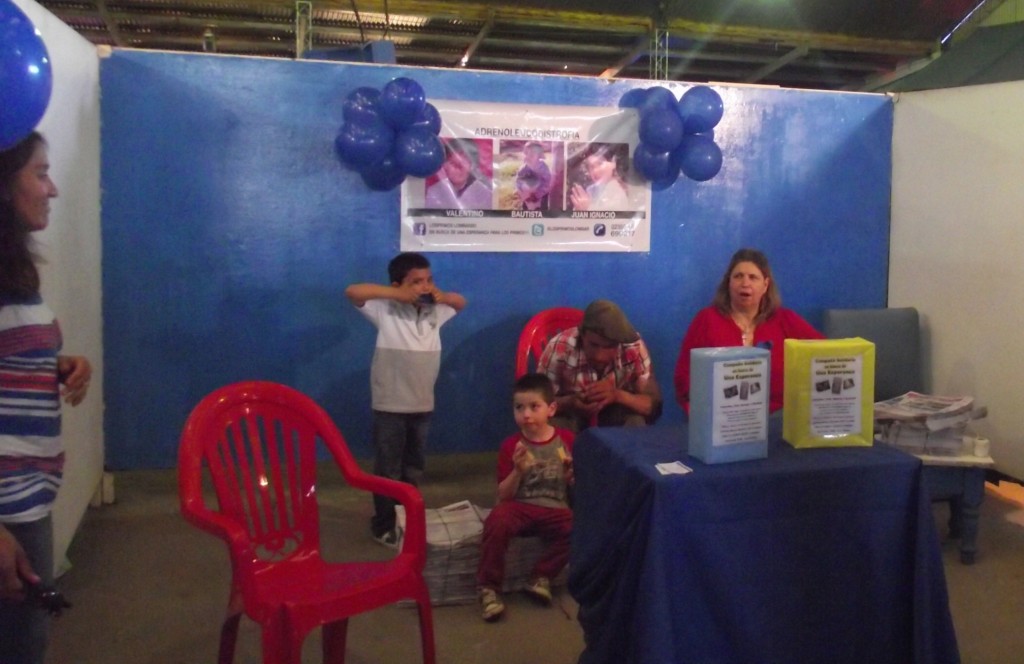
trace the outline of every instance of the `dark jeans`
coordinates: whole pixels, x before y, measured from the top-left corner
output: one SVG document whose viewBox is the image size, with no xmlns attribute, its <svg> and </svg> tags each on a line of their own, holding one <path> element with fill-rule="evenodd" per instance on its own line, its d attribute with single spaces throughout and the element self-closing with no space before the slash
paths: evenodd
<svg viewBox="0 0 1024 664">
<path fill-rule="evenodd" d="M 48 637 L 49 617 L 46 611 L 20 603 L 0 601 L 0 663 L 5 664 L 43 664 Z M 33 569 L 45 584 L 53 583 L 53 543 L 52 520 L 49 516 L 33 522 L 14 524 L 4 524 L 5 528 L 16 538 L 26 552 Z"/>
<path fill-rule="evenodd" d="M 392 413 L 373 410 L 373 440 L 375 451 L 374 473 L 379 476 L 405 482 L 417 487 L 425 469 L 425 449 L 432 413 Z M 374 536 L 380 536 L 395 527 L 395 500 L 385 496 L 374 494 L 375 513 L 371 521 L 371 531 Z"/>
<path fill-rule="evenodd" d="M 647 418 L 633 410 L 619 404 L 614 404 L 607 407 L 598 413 L 596 426 L 644 426 L 648 424 Z M 586 416 L 574 413 L 557 414 L 550 420 L 554 426 L 566 429 L 578 433 L 590 426 L 590 421 Z"/>
</svg>

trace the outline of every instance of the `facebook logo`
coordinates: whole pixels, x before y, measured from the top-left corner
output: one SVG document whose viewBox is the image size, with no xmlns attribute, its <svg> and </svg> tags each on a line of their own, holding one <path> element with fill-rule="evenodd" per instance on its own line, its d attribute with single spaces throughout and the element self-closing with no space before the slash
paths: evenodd
<svg viewBox="0 0 1024 664">
<path fill-rule="evenodd" d="M 419 236 L 426 236 L 426 223 L 422 222 L 415 222 L 413 228 L 414 235 Z"/>
</svg>

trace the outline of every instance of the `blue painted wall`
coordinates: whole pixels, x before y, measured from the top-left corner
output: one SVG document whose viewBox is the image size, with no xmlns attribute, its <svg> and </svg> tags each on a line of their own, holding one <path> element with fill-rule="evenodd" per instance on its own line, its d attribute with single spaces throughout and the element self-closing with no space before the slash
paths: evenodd
<svg viewBox="0 0 1024 664">
<path fill-rule="evenodd" d="M 332 142 L 342 122 L 340 101 L 357 86 L 380 87 L 396 75 L 410 76 L 424 85 L 428 98 L 545 104 L 613 106 L 625 91 L 642 83 L 578 78 L 114 50 L 101 64 L 103 273 L 107 460 L 111 468 L 172 467 L 182 423 L 199 398 L 220 385 L 243 379 L 278 380 L 310 394 L 330 412 L 358 455 L 370 456 L 368 372 L 375 331 L 342 296 L 347 283 L 386 280 L 386 263 L 398 250 L 399 194 L 372 192 L 336 162 Z M 621 303 L 650 346 L 668 403 L 663 421 L 681 421 L 670 379 L 682 337 L 692 315 L 708 301 L 731 253 L 740 246 L 756 246 L 769 253 L 786 304 L 817 324 L 826 307 L 885 306 L 887 287 L 892 108 L 889 98 L 871 95 L 722 87 L 727 112 L 715 135 L 725 155 L 721 173 L 708 183 L 681 181 L 654 196 L 650 254 L 558 253 L 431 253 L 439 287 L 464 293 L 470 306 L 443 329 L 444 350 L 430 453 L 491 450 L 514 427 L 509 406 L 514 350 L 520 328 L 535 311 L 555 305 L 583 306 L 594 298 L 607 297 Z"/>
</svg>

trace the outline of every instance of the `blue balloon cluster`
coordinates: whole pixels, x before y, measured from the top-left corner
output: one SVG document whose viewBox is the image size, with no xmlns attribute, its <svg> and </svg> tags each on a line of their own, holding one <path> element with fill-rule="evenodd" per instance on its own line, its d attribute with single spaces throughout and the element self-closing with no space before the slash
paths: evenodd
<svg viewBox="0 0 1024 664">
<path fill-rule="evenodd" d="M 367 186 L 376 191 L 388 191 L 400 185 L 407 176 L 426 177 L 436 172 L 444 164 L 445 155 L 444 146 L 438 135 L 441 128 L 440 114 L 434 106 L 426 101 L 423 89 L 416 81 L 403 77 L 394 79 L 379 90 L 369 87 L 359 87 L 346 96 L 343 106 L 344 123 L 335 139 L 335 147 L 339 158 L 345 166 L 358 172 Z"/>
<path fill-rule="evenodd" d="M 716 91 L 706 86 L 695 86 L 686 91 L 678 101 L 671 91 L 663 87 L 630 90 L 619 99 L 620 108 L 636 108 L 640 114 L 639 132 L 640 142 L 633 156 L 635 170 L 650 181 L 653 189 L 663 189 L 672 185 L 681 173 L 692 180 L 705 181 L 718 174 L 722 164 L 722 152 L 715 142 L 713 129 L 721 120 L 724 110 L 722 99 Z"/>
<path fill-rule="evenodd" d="M 30 21 L 12 1 L 0 0 L 0 150 L 6 150 L 21 141 L 35 128 L 47 108 L 52 90 L 52 77 L 50 61 L 45 45 Z"/>
</svg>

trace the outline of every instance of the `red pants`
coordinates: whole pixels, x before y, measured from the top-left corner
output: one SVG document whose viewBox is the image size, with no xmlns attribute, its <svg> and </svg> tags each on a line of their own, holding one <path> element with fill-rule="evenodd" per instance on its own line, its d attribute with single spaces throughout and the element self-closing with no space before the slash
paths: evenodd
<svg viewBox="0 0 1024 664">
<path fill-rule="evenodd" d="M 506 554 L 511 538 L 519 536 L 540 536 L 548 545 L 534 567 L 530 578 L 545 577 L 552 580 L 568 564 L 572 523 L 572 510 L 565 508 L 550 508 L 514 501 L 505 501 L 499 503 L 489 514 L 484 524 L 481 548 L 481 558 L 477 576 L 478 586 L 501 591 L 504 582 Z"/>
</svg>

